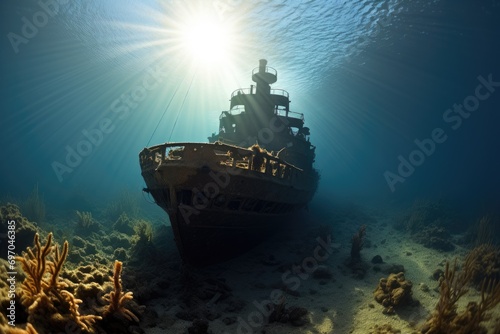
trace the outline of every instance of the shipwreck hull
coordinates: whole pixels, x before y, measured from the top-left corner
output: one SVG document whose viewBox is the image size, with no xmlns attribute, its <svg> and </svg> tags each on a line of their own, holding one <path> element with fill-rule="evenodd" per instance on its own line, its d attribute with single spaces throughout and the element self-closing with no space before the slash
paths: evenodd
<svg viewBox="0 0 500 334">
<path fill-rule="evenodd" d="M 203 212 L 198 217 L 206 224 L 192 226 L 185 224 L 184 219 L 179 215 L 170 215 L 171 222 L 177 226 L 176 242 L 182 257 L 186 261 L 195 265 L 204 265 L 216 263 L 236 257 L 244 253 L 275 233 L 286 226 L 287 221 L 292 215 L 281 215 L 278 217 L 273 216 L 241 215 L 233 213 L 225 213 Z M 209 226 L 206 222 L 215 222 L 214 226 Z"/>
<path fill-rule="evenodd" d="M 144 149 L 140 154 L 142 173 L 147 185 L 146 191 L 152 195 L 156 203 L 168 213 L 179 250 L 183 259 L 194 264 L 206 264 L 216 262 L 234 257 L 251 248 L 265 237 L 286 225 L 293 213 L 306 206 L 313 196 L 317 186 L 318 176 L 314 170 L 307 172 L 293 166 L 268 153 L 255 157 L 255 152 L 240 147 L 219 143 L 176 143 L 160 145 Z"/>
</svg>

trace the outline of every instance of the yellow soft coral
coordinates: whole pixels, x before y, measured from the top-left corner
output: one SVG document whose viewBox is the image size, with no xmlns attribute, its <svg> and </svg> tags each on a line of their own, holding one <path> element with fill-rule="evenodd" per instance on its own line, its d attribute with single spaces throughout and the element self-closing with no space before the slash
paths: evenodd
<svg viewBox="0 0 500 334">
<path fill-rule="evenodd" d="M 35 251 L 31 250 L 29 247 L 22 257 L 16 257 L 27 276 L 23 282 L 21 288 L 21 302 L 28 312 L 28 322 L 38 324 L 43 328 L 56 329 L 54 328 L 64 329 L 67 324 L 72 322 L 87 332 L 91 332 L 93 323 L 102 317 L 93 315 L 79 315 L 78 306 L 82 301 L 74 297 L 74 294 L 64 289 L 69 286 L 64 282 L 60 280 L 59 276 L 68 253 L 68 241 L 64 243 L 61 252 L 58 247 L 52 245 L 52 232 L 48 235 L 46 243 L 42 247 L 38 233 L 34 236 Z"/>
<path fill-rule="evenodd" d="M 488 312 L 500 303 L 500 282 L 493 279 L 484 278 L 481 287 L 481 299 L 478 301 L 473 301 L 469 302 L 465 310 L 458 311 L 457 301 L 468 292 L 468 286 L 473 278 L 477 253 L 477 249 L 473 249 L 465 259 L 462 270 L 458 271 L 456 261 L 451 268 L 447 261 L 444 275 L 440 282 L 440 298 L 437 304 L 434 312 L 421 329 L 421 333 L 430 334 L 444 334 L 451 333 L 458 334 L 481 333 L 486 333 L 486 329 L 481 323 L 491 318 Z"/>
<path fill-rule="evenodd" d="M 5 334 L 39 334 L 32 325 L 28 323 L 26 326 L 26 329 L 23 329 L 15 327 L 8 326 L 8 327 L 3 329 L 3 328 L 0 327 L 0 330 L 5 330 Z"/>
<path fill-rule="evenodd" d="M 122 262 L 115 260 L 114 271 L 112 280 L 114 286 L 114 290 L 104 296 L 105 299 L 109 301 L 109 305 L 104 313 L 104 317 L 115 315 L 119 317 L 122 317 L 130 321 L 140 322 L 135 314 L 125 307 L 126 302 L 133 299 L 133 292 L 128 292 L 124 293 L 122 290 L 121 279 L 122 266 Z"/>
<path fill-rule="evenodd" d="M 52 238 L 52 233 L 49 234 L 45 245 L 41 246 L 38 233 L 35 233 L 34 242 L 36 249 L 36 254 L 29 247 L 22 257 L 18 256 L 15 259 L 20 262 L 23 270 L 27 275 L 21 287 L 22 292 L 21 299 L 23 306 L 27 307 L 29 311 L 36 307 L 41 300 L 48 297 L 46 292 L 66 287 L 66 284 L 58 281 L 59 273 L 66 258 L 68 250 L 68 245 L 67 241 L 64 243 L 61 255 L 57 246 L 51 246 Z M 53 251 L 54 253 L 52 262 L 48 257 Z"/>
</svg>

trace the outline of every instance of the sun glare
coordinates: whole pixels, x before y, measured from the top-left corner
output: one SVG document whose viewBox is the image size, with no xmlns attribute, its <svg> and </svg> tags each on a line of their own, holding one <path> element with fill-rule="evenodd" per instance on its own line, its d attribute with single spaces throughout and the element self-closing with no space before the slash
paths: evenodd
<svg viewBox="0 0 500 334">
<path fill-rule="evenodd" d="M 196 63 L 207 64 L 216 63 L 227 60 L 230 55 L 231 41 L 231 30 L 228 24 L 215 18 L 205 17 L 199 17 L 186 23 L 183 29 L 182 40 L 185 50 L 193 59 Z"/>
</svg>

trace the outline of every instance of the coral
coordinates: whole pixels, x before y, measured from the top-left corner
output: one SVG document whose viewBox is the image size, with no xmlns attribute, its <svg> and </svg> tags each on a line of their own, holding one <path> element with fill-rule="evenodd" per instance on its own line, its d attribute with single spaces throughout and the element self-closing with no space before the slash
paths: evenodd
<svg viewBox="0 0 500 334">
<path fill-rule="evenodd" d="M 133 298 L 133 292 L 128 292 L 124 293 L 122 290 L 121 278 L 122 266 L 122 262 L 118 261 L 115 261 L 113 276 L 112 280 L 113 282 L 114 290 L 104 296 L 105 300 L 109 301 L 109 304 L 103 315 L 105 319 L 112 316 L 124 319 L 131 321 L 139 322 L 138 317 L 126 307 L 127 302 L 131 301 Z"/>
<path fill-rule="evenodd" d="M 46 212 L 45 207 L 44 201 L 42 196 L 40 196 L 39 191 L 38 184 L 36 184 L 32 192 L 23 204 L 22 207 L 24 214 L 31 220 L 35 221 L 39 223 L 44 221 Z"/>
<path fill-rule="evenodd" d="M 475 244 L 477 245 L 486 244 L 490 244 L 492 243 L 494 238 L 495 232 L 494 224 L 492 223 L 492 219 L 488 216 L 483 216 L 477 223 L 475 227 Z"/>
<path fill-rule="evenodd" d="M 459 224 L 453 218 L 453 213 L 446 207 L 442 201 L 415 201 L 411 209 L 396 223 L 395 228 L 403 227 L 410 233 L 416 242 L 422 244 L 426 247 L 444 251 L 451 251 L 456 247 L 449 241 L 450 237 L 447 227 L 455 226 Z"/>
<path fill-rule="evenodd" d="M 475 223 L 470 225 L 469 229 L 467 230 L 461 238 L 457 240 L 457 243 L 465 245 L 474 247 L 483 244 L 493 244 L 496 240 L 495 236 L 499 234 L 500 230 L 496 231 L 498 227 L 493 217 L 486 215 L 481 218 L 475 221 Z"/>
<path fill-rule="evenodd" d="M 77 222 L 76 229 L 79 234 L 90 235 L 92 231 L 93 232 L 97 232 L 99 229 L 99 225 L 92 216 L 92 212 L 81 212 L 77 210 L 76 212 L 77 218 Z"/>
<path fill-rule="evenodd" d="M 108 204 L 106 208 L 104 213 L 107 218 L 112 222 L 117 220 L 121 215 L 125 213 L 128 217 L 137 217 L 139 214 L 139 207 L 138 202 L 134 196 L 128 191 L 122 191 L 118 199 Z"/>
<path fill-rule="evenodd" d="M 289 322 L 295 326 L 302 326 L 308 323 L 309 321 L 306 317 L 308 313 L 309 313 L 307 309 L 300 307 L 293 307 L 286 308 L 286 300 L 284 294 L 277 303 L 271 303 L 267 305 L 267 306 L 270 311 L 269 319 L 269 323 L 278 322 L 285 323 Z"/>
<path fill-rule="evenodd" d="M 366 225 L 362 225 L 356 233 L 352 236 L 351 241 L 351 250 L 350 257 L 345 261 L 345 265 L 350 268 L 354 276 L 359 279 L 362 279 L 365 275 L 368 268 L 361 260 L 361 256 L 360 252 L 363 247 L 365 243 Z"/>
<path fill-rule="evenodd" d="M 122 213 L 113 225 L 113 230 L 115 230 L 122 233 L 129 234 L 133 234 L 134 230 L 132 226 L 132 221 L 128 216 L 126 213 Z"/>
<path fill-rule="evenodd" d="M 476 257 L 475 259 L 474 249 L 465 259 L 461 270 L 457 272 L 457 268 L 456 259 L 451 269 L 449 261 L 446 264 L 445 272 L 440 283 L 440 297 L 434 312 L 422 327 L 421 332 L 425 334 L 437 334 L 454 333 L 458 334 L 477 333 L 483 334 L 487 332 L 486 328 L 480 323 L 491 318 L 488 312 L 494 308 L 500 301 L 500 283 L 492 279 L 484 279 L 481 288 L 481 298 L 479 302 L 475 301 L 469 302 L 465 310 L 459 312 L 457 304 L 460 298 L 468 292 L 467 286 L 473 280 Z"/>
<path fill-rule="evenodd" d="M 0 225 L 1 231 L 8 231 L 8 226 L 10 225 L 15 226 L 16 236 L 16 248 L 20 249 L 24 249 L 29 246 L 32 245 L 33 239 L 37 231 L 37 227 L 21 214 L 18 206 L 14 204 L 9 203 L 4 206 L 0 207 Z M 9 223 L 13 221 L 16 223 Z"/>
<path fill-rule="evenodd" d="M 378 286 L 374 293 L 374 298 L 376 301 L 384 306 L 383 314 L 393 314 L 395 307 L 408 304 L 412 301 L 412 282 L 405 279 L 404 273 L 401 272 L 397 274 L 391 274 L 386 278 L 381 278 Z"/>
<path fill-rule="evenodd" d="M 2 326 L 0 324 L 0 333 L 11 334 L 39 334 L 33 326 L 29 323 L 28 322 L 25 329 L 22 329 L 17 327 L 7 326 L 8 325 Z"/>
<path fill-rule="evenodd" d="M 275 322 L 279 322 L 286 323 L 288 320 L 288 316 L 286 310 L 286 299 L 285 295 L 282 295 L 280 299 L 277 303 L 272 303 L 268 305 L 268 307 L 271 311 L 269 318 L 269 323 Z"/>
<path fill-rule="evenodd" d="M 432 248 L 437 250 L 446 251 L 451 251 L 455 249 L 455 247 L 449 240 L 451 237 L 450 233 L 443 227 L 432 224 L 430 226 L 426 226 L 422 227 L 419 231 L 413 234 L 413 238 L 416 242 L 421 244 L 428 248 Z"/>
<path fill-rule="evenodd" d="M 78 216 L 77 225 L 82 227 L 85 228 L 89 228 L 90 226 L 95 224 L 95 222 L 92 216 L 91 212 L 81 212 L 77 210 L 76 212 L 77 218 Z"/>
<path fill-rule="evenodd" d="M 148 221 L 142 220 L 137 220 L 134 226 L 135 233 L 132 238 L 131 260 L 132 264 L 137 265 L 150 265 L 156 261 L 157 252 L 155 247 L 152 241 L 153 237 L 153 230 L 152 225 Z"/>
<path fill-rule="evenodd" d="M 470 251 L 467 256 L 471 258 L 468 261 L 471 266 L 470 270 L 472 271 L 471 276 L 472 274 L 471 281 L 479 289 L 485 280 L 500 282 L 500 249 L 490 244 L 481 244 Z"/>
<path fill-rule="evenodd" d="M 124 234 L 119 232 L 113 231 L 110 235 L 103 238 L 102 241 L 104 245 L 111 246 L 113 250 L 114 249 L 121 247 L 125 248 L 126 249 L 130 249 L 132 245 L 132 238 Z"/>
<path fill-rule="evenodd" d="M 105 269 L 97 266 L 94 262 L 93 264 L 83 265 L 79 266 L 72 270 L 66 270 L 60 275 L 64 278 L 75 284 L 89 284 L 96 283 L 102 285 L 108 281 L 109 277 Z M 83 297 L 77 294 L 78 298 Z M 80 288 L 78 286 L 77 290 Z"/>
<path fill-rule="evenodd" d="M 22 293 L 21 300 L 23 305 L 28 308 L 35 307 L 40 301 L 40 299 L 46 297 L 43 292 L 53 289 L 57 289 L 67 287 L 58 280 L 60 271 L 68 253 L 68 242 L 64 243 L 61 254 L 59 254 L 59 249 L 56 245 L 55 249 L 51 247 L 52 237 L 52 233 L 49 234 L 45 245 L 41 246 L 38 233 L 34 236 L 34 243 L 36 247 L 36 255 L 29 247 L 23 257 L 16 257 L 16 260 L 20 261 L 22 267 L 27 276 L 22 285 Z M 54 249 L 53 261 L 47 262 L 47 257 Z M 47 273 L 49 274 L 50 280 L 47 279 Z"/>
<path fill-rule="evenodd" d="M 440 200 L 436 201 L 426 200 L 416 200 L 411 209 L 399 220 L 395 226 L 395 228 L 403 227 L 412 234 L 418 232 L 423 228 L 432 224 L 442 227 L 450 226 L 450 225 L 453 220 L 451 217 L 453 215 L 452 211 L 445 207 L 444 203 Z"/>
<path fill-rule="evenodd" d="M 153 231 L 151 223 L 148 222 L 144 220 L 138 220 L 134 226 L 134 230 L 135 234 L 133 239 L 136 244 L 146 244 L 151 242 L 153 235 Z"/>
<path fill-rule="evenodd" d="M 351 241 L 351 261 L 359 261 L 361 257 L 360 252 L 364 245 L 364 243 L 366 232 L 366 225 L 363 225 L 359 228 L 358 232 L 353 235 Z"/>
<path fill-rule="evenodd" d="M 36 325 L 37 330 L 43 333 L 55 331 L 63 331 L 69 323 L 75 324 L 82 330 L 89 332 L 91 331 L 91 326 L 101 317 L 93 315 L 80 315 L 78 307 L 82 300 L 75 298 L 73 294 L 67 290 L 68 284 L 60 279 L 60 274 L 68 253 L 68 241 L 64 243 L 61 252 L 58 247 L 52 245 L 52 232 L 48 235 L 46 243 L 42 246 L 37 232 L 34 238 L 35 251 L 28 247 L 26 252 L 23 252 L 23 257 L 17 256 L 16 259 L 20 263 L 23 270 L 27 276 L 22 283 L 20 295 L 21 303 L 28 311 L 28 322 Z"/>
</svg>

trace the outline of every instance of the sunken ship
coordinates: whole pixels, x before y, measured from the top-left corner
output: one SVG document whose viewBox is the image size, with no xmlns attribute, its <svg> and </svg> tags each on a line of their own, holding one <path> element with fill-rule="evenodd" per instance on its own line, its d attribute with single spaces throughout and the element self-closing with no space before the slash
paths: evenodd
<svg viewBox="0 0 500 334">
<path fill-rule="evenodd" d="M 271 85 L 277 81 L 277 70 L 267 66 L 267 60 L 261 59 L 258 67 L 252 71 L 252 80 L 256 83 L 248 88 L 235 90 L 231 95 L 229 110 L 222 112 L 219 118 L 219 131 L 210 136 L 207 143 L 186 142 L 166 143 L 145 148 L 139 153 L 141 172 L 147 186 L 143 190 L 151 195 L 155 201 L 169 216 L 177 247 L 184 261 L 197 265 L 214 263 L 237 256 L 250 248 L 274 231 L 285 228 L 291 217 L 306 206 L 313 196 L 317 188 L 319 177 L 318 171 L 314 168 L 315 148 L 309 141 L 310 129 L 304 126 L 304 114 L 290 111 L 290 101 L 288 92 L 281 89 L 271 89 Z"/>
</svg>

